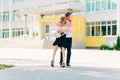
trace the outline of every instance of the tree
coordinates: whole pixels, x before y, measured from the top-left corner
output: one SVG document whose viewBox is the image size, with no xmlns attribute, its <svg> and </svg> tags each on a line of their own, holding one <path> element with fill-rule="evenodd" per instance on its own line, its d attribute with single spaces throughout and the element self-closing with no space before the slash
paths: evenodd
<svg viewBox="0 0 120 80">
<path fill-rule="evenodd" d="M 120 50 L 120 36 L 118 36 L 117 39 L 117 45 L 116 50 Z"/>
</svg>

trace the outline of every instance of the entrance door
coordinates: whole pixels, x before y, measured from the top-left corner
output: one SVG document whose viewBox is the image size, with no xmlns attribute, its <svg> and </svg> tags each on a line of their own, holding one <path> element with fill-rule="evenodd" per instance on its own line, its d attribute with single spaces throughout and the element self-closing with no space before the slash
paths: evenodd
<svg viewBox="0 0 120 80">
<path fill-rule="evenodd" d="M 54 40 L 55 38 L 55 34 L 57 30 L 56 25 L 55 27 L 55 22 L 51 22 L 47 23 L 49 22 L 45 22 L 43 23 L 42 24 L 42 29 L 41 33 L 42 31 L 41 35 L 42 33 L 42 38 L 46 40 Z"/>
</svg>

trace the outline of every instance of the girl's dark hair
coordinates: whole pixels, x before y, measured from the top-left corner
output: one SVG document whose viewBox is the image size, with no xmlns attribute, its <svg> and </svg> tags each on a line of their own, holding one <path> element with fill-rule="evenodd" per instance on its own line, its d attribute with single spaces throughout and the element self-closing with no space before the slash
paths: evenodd
<svg viewBox="0 0 120 80">
<path fill-rule="evenodd" d="M 67 12 L 65 15 L 65 17 L 67 17 L 71 15 L 72 13 L 71 12 Z"/>
</svg>

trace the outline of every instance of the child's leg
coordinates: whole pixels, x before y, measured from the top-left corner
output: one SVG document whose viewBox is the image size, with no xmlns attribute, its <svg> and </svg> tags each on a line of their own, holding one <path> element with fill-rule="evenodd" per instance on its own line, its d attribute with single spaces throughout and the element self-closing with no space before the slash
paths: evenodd
<svg viewBox="0 0 120 80">
<path fill-rule="evenodd" d="M 58 47 L 57 45 L 55 46 L 54 46 L 53 57 L 52 55 L 52 60 L 54 60 Z"/>
</svg>

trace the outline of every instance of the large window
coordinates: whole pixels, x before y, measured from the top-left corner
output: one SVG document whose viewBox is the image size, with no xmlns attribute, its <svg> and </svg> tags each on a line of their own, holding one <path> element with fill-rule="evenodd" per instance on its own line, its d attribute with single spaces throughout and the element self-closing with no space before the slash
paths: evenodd
<svg viewBox="0 0 120 80">
<path fill-rule="evenodd" d="M 9 29 L 2 29 L 2 38 L 9 38 Z"/>
<path fill-rule="evenodd" d="M 10 1 L 11 0 L 3 0 L 3 5 L 8 5 Z"/>
<path fill-rule="evenodd" d="M 108 0 L 108 4 L 107 7 L 108 5 L 108 10 L 112 9 L 111 8 L 111 0 Z"/>
<path fill-rule="evenodd" d="M 90 12 L 91 11 L 91 7 L 90 3 L 87 3 L 86 9 L 87 7 L 87 12 Z"/>
<path fill-rule="evenodd" d="M 22 37 L 23 36 L 24 37 L 24 35 L 29 35 L 29 31 L 28 28 L 25 30 L 25 28 L 14 28 L 12 29 L 12 36 L 13 38 Z M 25 32 L 26 31 L 26 32 Z"/>
<path fill-rule="evenodd" d="M 100 1 L 98 1 L 100 0 L 96 1 L 96 11 L 100 11 Z"/>
<path fill-rule="evenodd" d="M 94 13 L 95 9 L 95 4 L 96 3 L 92 2 L 92 10 Z"/>
<path fill-rule="evenodd" d="M 3 15 L 3 20 L 2 18 L 3 22 L 5 22 L 9 21 L 9 11 L 5 11 L 7 12 L 3 12 L 2 17 Z"/>
<path fill-rule="evenodd" d="M 107 21 L 93 22 L 87 22 L 86 25 L 86 36 L 112 36 L 117 35 L 117 21 L 115 20 L 111 21 Z"/>
<path fill-rule="evenodd" d="M 13 4 L 14 3 L 25 1 L 23 0 L 12 0 Z"/>
<path fill-rule="evenodd" d="M 113 10 L 117 8 L 117 0 L 86 0 L 86 12 L 91 13 L 89 12 L 94 12 L 105 11 L 108 10 L 106 11 L 110 10 Z"/>
<path fill-rule="evenodd" d="M 112 9 L 116 9 L 117 7 L 117 1 L 115 0 L 111 0 L 112 4 Z"/>
<path fill-rule="evenodd" d="M 14 38 L 25 37 L 25 35 L 29 35 L 29 29 L 27 28 L 25 33 L 25 28 L 12 28 L 12 37 Z M 6 29 L 2 29 L 2 33 L 0 29 L 0 34 L 1 38 L 6 39 L 4 38 L 9 38 L 9 29 L 7 27 Z"/>
<path fill-rule="evenodd" d="M 105 11 L 106 9 L 106 7 L 107 3 L 106 5 L 107 1 L 106 3 L 107 0 L 102 0 L 101 5 L 101 11 Z"/>
</svg>

